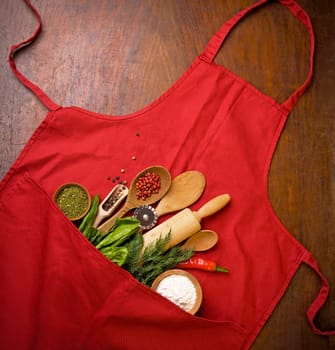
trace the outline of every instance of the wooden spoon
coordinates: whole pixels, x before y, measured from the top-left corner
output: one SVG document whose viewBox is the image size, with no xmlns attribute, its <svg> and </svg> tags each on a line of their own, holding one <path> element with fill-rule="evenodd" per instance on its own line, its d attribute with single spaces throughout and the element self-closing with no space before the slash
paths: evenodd
<svg viewBox="0 0 335 350">
<path fill-rule="evenodd" d="M 171 176 L 168 170 L 161 166 L 152 166 L 143 170 L 135 176 L 130 185 L 128 196 L 122 208 L 118 212 L 108 219 L 101 225 L 98 228 L 101 233 L 107 233 L 113 226 L 116 220 L 116 218 L 121 217 L 129 211 L 135 208 L 144 204 L 149 205 L 154 203 L 158 201 L 166 194 L 169 189 L 171 185 Z M 138 199 L 136 195 L 137 191 L 136 184 L 139 178 L 143 176 L 149 172 L 157 173 L 160 177 L 160 188 L 158 193 L 154 193 L 149 197 L 146 200 Z"/>
<path fill-rule="evenodd" d="M 190 170 L 192 171 L 187 171 L 180 174 L 173 179 L 169 190 L 165 196 L 161 199 L 156 208 L 156 213 L 158 217 L 163 215 L 183 209 L 191 205 L 197 201 L 203 192 L 206 184 L 206 180 L 204 176 L 201 172 L 194 170 Z"/>
<path fill-rule="evenodd" d="M 203 192 L 206 184 L 206 180 L 204 176 L 201 172 L 194 170 L 190 170 L 182 173 L 176 176 L 172 181 L 170 189 L 160 201 L 155 209 L 152 207 L 147 205 L 138 207 L 133 215 L 141 221 L 141 227 L 144 229 L 151 229 L 157 222 L 158 217 L 173 212 L 183 209 L 190 206 L 198 200 Z"/>
<path fill-rule="evenodd" d="M 211 230 L 206 230 L 204 229 L 194 234 L 189 238 L 186 241 L 182 246 L 181 248 L 186 249 L 192 249 L 197 252 L 201 251 L 205 251 L 210 249 L 216 244 L 218 240 L 218 236 L 216 232 Z"/>
</svg>

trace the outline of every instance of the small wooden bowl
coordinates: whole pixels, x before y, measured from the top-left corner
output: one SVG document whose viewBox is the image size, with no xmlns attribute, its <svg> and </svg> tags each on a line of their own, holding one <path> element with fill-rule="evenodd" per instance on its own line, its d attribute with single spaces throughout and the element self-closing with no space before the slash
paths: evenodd
<svg viewBox="0 0 335 350">
<path fill-rule="evenodd" d="M 55 192 L 53 197 L 55 202 L 69 219 L 72 221 L 76 221 L 81 219 L 86 215 L 90 208 L 91 204 L 91 197 L 88 191 L 85 187 L 80 184 L 76 183 L 67 183 L 62 185 L 55 191 Z M 67 215 L 67 214 L 58 203 L 58 200 L 60 195 L 64 189 L 68 188 L 71 187 L 77 187 L 83 191 L 86 195 L 87 199 L 87 205 L 85 206 L 85 210 L 84 210 L 79 214 L 75 216 L 71 216 Z"/>
<path fill-rule="evenodd" d="M 187 277 L 192 283 L 195 289 L 196 293 L 196 299 L 194 305 L 189 310 L 183 309 L 187 312 L 193 315 L 194 314 L 198 311 L 202 302 L 202 289 L 200 284 L 196 277 L 190 273 L 181 269 L 172 269 L 164 272 L 157 277 L 152 284 L 151 289 L 157 292 L 157 289 L 161 281 L 167 277 L 174 275 L 178 275 Z M 173 302 L 172 300 L 169 301 Z"/>
</svg>

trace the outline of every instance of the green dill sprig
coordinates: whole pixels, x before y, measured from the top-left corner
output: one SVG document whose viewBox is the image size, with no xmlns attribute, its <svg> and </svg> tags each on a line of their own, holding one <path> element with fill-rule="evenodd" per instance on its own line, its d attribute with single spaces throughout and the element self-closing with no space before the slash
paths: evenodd
<svg viewBox="0 0 335 350">
<path fill-rule="evenodd" d="M 126 262 L 123 267 L 127 269 L 137 280 L 150 287 L 156 277 L 163 272 L 174 267 L 181 262 L 189 259 L 193 254 L 193 250 L 189 250 L 183 249 L 179 246 L 175 246 L 166 251 L 165 248 L 171 237 L 171 231 L 168 234 L 162 237 L 162 236 L 153 243 L 149 244 L 144 250 L 143 254 L 141 254 L 143 247 L 143 239 L 136 236 L 133 239 L 132 246 L 133 250 L 129 254 Z M 128 244 L 127 249 L 131 250 Z"/>
<path fill-rule="evenodd" d="M 143 245 L 143 235 L 140 233 L 136 233 L 125 246 L 128 250 L 128 255 L 124 265 L 123 264 L 123 268 L 127 269 L 129 272 L 133 274 L 134 270 L 135 271 L 140 259 Z"/>
</svg>

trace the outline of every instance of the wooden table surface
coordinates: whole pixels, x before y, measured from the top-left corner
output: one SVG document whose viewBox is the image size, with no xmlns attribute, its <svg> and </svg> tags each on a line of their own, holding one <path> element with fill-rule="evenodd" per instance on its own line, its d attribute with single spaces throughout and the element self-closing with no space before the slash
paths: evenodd
<svg viewBox="0 0 335 350">
<path fill-rule="evenodd" d="M 118 115 L 133 112 L 155 99 L 174 83 L 204 47 L 222 23 L 239 10 L 256 1 L 253 0 L 74 0 L 31 0 L 41 13 L 44 23 L 44 30 L 34 45 L 17 56 L 17 66 L 52 97 L 56 102 L 64 106 L 75 105 L 101 113 Z M 312 18 L 316 36 L 316 51 L 314 77 L 312 84 L 291 114 L 285 127 L 273 160 L 269 177 L 269 195 L 274 208 L 280 219 L 295 237 L 313 252 L 330 283 L 331 289 L 329 300 L 316 319 L 322 329 L 335 328 L 335 143 L 334 139 L 335 113 L 335 0 L 298 0 Z M 248 17 L 232 32 L 216 60 L 255 85 L 259 89 L 281 102 L 303 82 L 308 72 L 309 39 L 307 30 L 280 4 L 271 2 Z M 44 118 L 47 109 L 12 75 L 7 64 L 7 55 L 11 44 L 21 41 L 34 31 L 37 21 L 22 0 L 1 0 L 0 5 L 0 107 L 0 178 L 6 173 L 34 130 Z M 273 349 L 316 350 L 334 349 L 334 337 L 321 337 L 313 334 L 306 321 L 305 312 L 320 288 L 319 278 L 308 268 L 303 265 L 295 276 L 286 293 L 254 343 L 251 349 Z"/>
</svg>

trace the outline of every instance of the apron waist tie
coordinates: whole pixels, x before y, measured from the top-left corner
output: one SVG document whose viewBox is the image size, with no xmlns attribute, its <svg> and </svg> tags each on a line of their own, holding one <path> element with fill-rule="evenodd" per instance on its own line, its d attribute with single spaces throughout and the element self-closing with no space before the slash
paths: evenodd
<svg viewBox="0 0 335 350">
<path fill-rule="evenodd" d="M 310 306 L 307 311 L 307 318 L 310 325 L 314 333 L 318 335 L 328 336 L 335 335 L 335 330 L 329 330 L 323 331 L 318 328 L 317 327 L 314 322 L 315 317 L 326 301 L 329 293 L 329 284 L 325 276 L 321 272 L 316 260 L 310 252 L 306 251 L 306 252 L 302 258 L 302 261 L 310 267 L 317 273 L 320 278 L 322 284 L 318 294 Z"/>
</svg>

